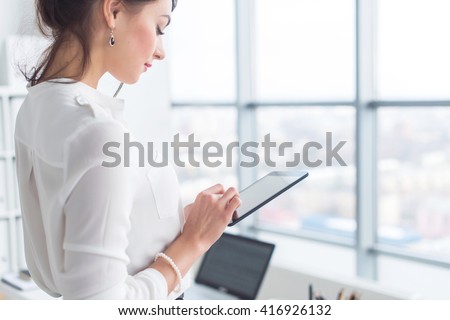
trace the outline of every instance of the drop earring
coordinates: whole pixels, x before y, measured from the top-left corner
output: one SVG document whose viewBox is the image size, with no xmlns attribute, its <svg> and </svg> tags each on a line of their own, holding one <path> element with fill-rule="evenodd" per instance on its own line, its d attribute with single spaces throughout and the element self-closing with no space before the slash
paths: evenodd
<svg viewBox="0 0 450 320">
<path fill-rule="evenodd" d="M 111 29 L 109 41 L 109 44 L 112 48 L 115 44 L 115 38 L 113 34 L 113 29 Z"/>
</svg>

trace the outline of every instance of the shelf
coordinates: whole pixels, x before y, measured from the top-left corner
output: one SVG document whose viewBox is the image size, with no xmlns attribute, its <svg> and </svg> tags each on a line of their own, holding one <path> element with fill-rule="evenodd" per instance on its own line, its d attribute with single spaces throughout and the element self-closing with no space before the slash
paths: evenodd
<svg viewBox="0 0 450 320">
<path fill-rule="evenodd" d="M 14 147 L 14 141 L 15 121 L 19 110 L 23 100 L 27 95 L 26 82 L 15 85 L 8 85 L 0 86 L 0 189 L 2 201 L 0 211 L 0 224 L 2 228 L 2 242 L 6 240 L 6 243 L 1 243 L 0 250 L 0 257 L 4 257 L 6 263 L 2 263 L 0 271 L 7 270 L 12 271 L 17 269 L 19 265 L 23 265 L 23 245 L 20 239 L 21 212 L 20 208 L 17 184 L 16 169 L 16 157 Z"/>
<path fill-rule="evenodd" d="M 47 294 L 43 291 L 39 289 L 32 290 L 28 291 L 21 291 L 14 288 L 0 281 L 0 293 L 4 294 L 6 298 L 6 299 L 15 300 L 42 300 L 55 299 Z"/>
<path fill-rule="evenodd" d="M 18 209 L 13 210 L 0 212 L 0 221 L 8 220 L 12 218 L 15 219 L 21 218 L 21 211 Z"/>
<path fill-rule="evenodd" d="M 12 150 L 0 150 L 0 159 L 15 159 L 15 152 Z"/>
<path fill-rule="evenodd" d="M 20 88 L 5 86 L 0 86 L 0 96 L 15 97 L 25 97 L 27 93 L 27 92 L 26 88 Z"/>
</svg>

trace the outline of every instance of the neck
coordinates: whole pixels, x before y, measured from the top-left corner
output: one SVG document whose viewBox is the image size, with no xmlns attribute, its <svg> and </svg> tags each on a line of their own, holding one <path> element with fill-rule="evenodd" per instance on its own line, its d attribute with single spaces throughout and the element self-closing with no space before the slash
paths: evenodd
<svg viewBox="0 0 450 320">
<path fill-rule="evenodd" d="M 87 65 L 84 71 L 81 69 L 83 52 L 82 54 L 82 48 L 78 41 L 74 39 L 71 39 L 63 43 L 56 54 L 54 60 L 45 72 L 42 78 L 43 81 L 55 78 L 70 78 L 84 83 L 96 89 L 99 81 L 105 72 L 103 70 L 103 64 L 99 63 L 99 59 L 91 54 Z"/>
</svg>

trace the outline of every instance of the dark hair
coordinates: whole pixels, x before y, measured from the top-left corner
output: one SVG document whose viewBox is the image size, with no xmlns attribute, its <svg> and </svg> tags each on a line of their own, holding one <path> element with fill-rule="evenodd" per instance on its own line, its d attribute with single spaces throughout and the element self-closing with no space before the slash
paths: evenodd
<svg viewBox="0 0 450 320">
<path fill-rule="evenodd" d="M 91 28 L 93 9 L 98 2 L 94 0 L 36 0 L 37 24 L 41 33 L 52 41 L 51 45 L 45 50 L 36 66 L 28 74 L 26 70 L 21 70 L 27 81 L 31 82 L 32 86 L 36 84 L 41 80 L 49 80 L 62 70 L 57 70 L 49 75 L 47 73 L 48 69 L 54 62 L 57 52 L 68 39 L 73 36 L 80 42 L 82 53 L 80 68 L 80 73 L 73 77 L 79 77 L 83 75 L 90 62 L 89 54 L 90 50 L 90 44 L 88 40 L 88 35 L 92 32 Z M 126 5 L 139 5 L 156 0 L 120 0 Z M 172 12 L 177 4 L 177 0 L 172 0 Z M 45 74 L 45 79 L 42 78 Z"/>
</svg>

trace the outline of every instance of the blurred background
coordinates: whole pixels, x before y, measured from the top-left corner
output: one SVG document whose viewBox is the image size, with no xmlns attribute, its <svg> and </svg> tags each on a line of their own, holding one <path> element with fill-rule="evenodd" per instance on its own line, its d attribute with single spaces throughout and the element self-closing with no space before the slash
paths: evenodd
<svg viewBox="0 0 450 320">
<path fill-rule="evenodd" d="M 347 141 L 339 153 L 348 166 L 342 166 L 336 161 L 310 169 L 302 163 L 295 169 L 309 170 L 310 176 L 289 192 L 281 196 L 240 224 L 234 231 L 278 244 L 272 263 L 299 271 L 344 279 L 362 279 L 414 298 L 450 299 L 450 273 L 450 40 L 450 2 L 445 0 L 180 0 L 164 37 L 167 59 L 156 63 L 137 85 L 124 87 L 119 95 L 126 100 L 126 116 L 138 139 L 158 145 L 178 134 L 184 142 L 191 133 L 202 145 L 213 140 L 225 146 L 232 142 L 262 142 L 267 133 L 276 143 L 293 142 L 293 150 L 281 156 L 272 150 L 278 166 L 272 168 L 263 162 L 253 168 L 244 168 L 238 163 L 251 160 L 234 151 L 231 163 L 211 168 L 202 163 L 198 169 L 189 165 L 187 151 L 180 156 L 186 160 L 186 167 L 176 167 L 185 204 L 192 202 L 198 192 L 216 183 L 243 188 L 271 170 L 285 170 L 295 151 L 301 154 L 304 143 L 315 141 L 325 146 L 326 132 L 332 132 L 334 146 L 340 141 Z M 17 64 L 32 65 L 47 42 L 35 30 L 33 0 L 0 0 L 3 8 L 0 21 L 0 274 L 26 267 L 23 254 L 20 208 L 16 182 L 13 137 L 15 116 L 26 93 L 24 80 L 16 73 Z M 106 75 L 99 89 L 112 96 L 119 82 Z M 325 150 L 320 150 L 309 158 L 325 160 Z M 201 161 L 201 150 L 194 154 Z M 257 149 L 263 160 L 263 149 Z"/>
</svg>

